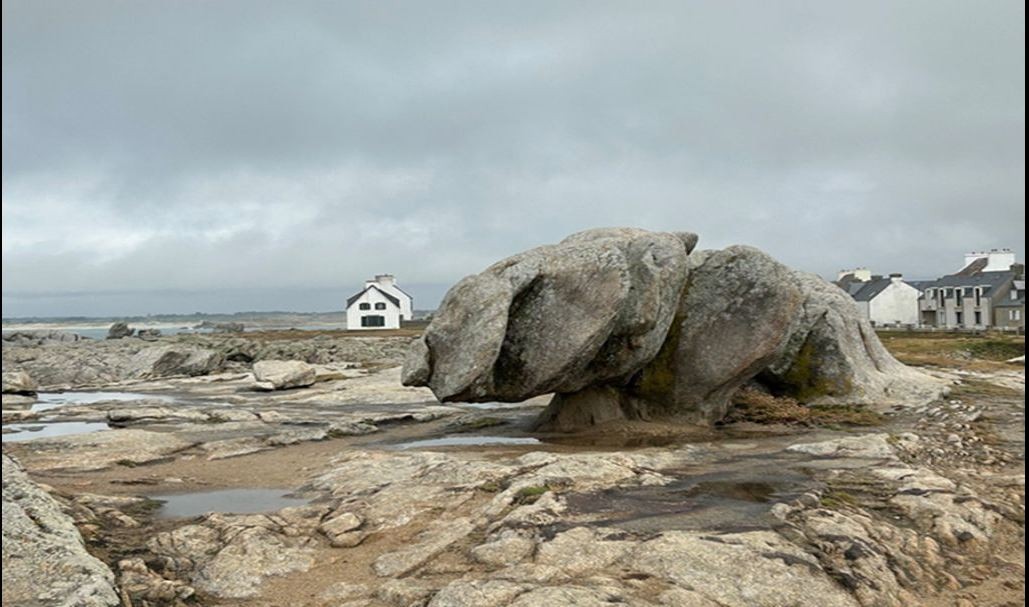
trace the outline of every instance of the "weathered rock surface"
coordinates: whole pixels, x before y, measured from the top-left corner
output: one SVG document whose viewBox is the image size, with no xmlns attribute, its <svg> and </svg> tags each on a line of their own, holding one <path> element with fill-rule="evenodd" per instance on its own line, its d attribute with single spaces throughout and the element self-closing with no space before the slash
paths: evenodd
<svg viewBox="0 0 1029 607">
<path fill-rule="evenodd" d="M 36 394 L 38 386 L 37 384 L 28 373 L 22 370 L 14 370 L 8 371 L 4 370 L 2 374 L 2 390 L 3 394 L 15 394 L 29 396 Z"/>
<path fill-rule="evenodd" d="M 245 598 L 254 596 L 267 577 L 308 570 L 314 562 L 312 554 L 317 542 L 312 536 L 326 510 L 323 506 L 285 509 L 274 515 L 235 515 L 213 514 L 207 516 L 200 522 L 157 535 L 147 544 L 151 552 L 164 560 L 167 570 L 190 577 L 195 588 L 221 598 Z"/>
<path fill-rule="evenodd" d="M 135 372 L 135 376 L 149 378 L 184 375 L 189 376 L 205 375 L 218 369 L 222 361 L 221 355 L 215 351 L 194 347 L 174 345 L 152 347 L 142 350 L 134 357 L 133 364 Z"/>
<path fill-rule="evenodd" d="M 89 470 L 100 469 L 116 464 L 131 465 L 145 463 L 163 458 L 190 447 L 192 443 L 171 433 L 146 431 L 137 429 L 119 429 L 92 433 L 40 438 L 4 447 L 15 450 L 32 470 Z"/>
<path fill-rule="evenodd" d="M 126 322 L 119 321 L 112 324 L 108 330 L 106 338 L 109 339 L 120 339 L 132 336 L 135 332 Z"/>
<path fill-rule="evenodd" d="M 480 274 L 465 278 L 449 291 L 423 337 L 412 344 L 404 364 L 404 384 L 429 386 L 441 401 L 520 401 L 539 394 L 556 393 L 540 424 L 547 429 L 568 430 L 616 419 L 674 418 L 708 424 L 725 417 L 733 392 L 750 380 L 808 403 L 872 404 L 924 402 L 938 396 L 943 384 L 898 362 L 885 350 L 848 295 L 818 277 L 794 271 L 754 248 L 738 246 L 691 254 L 697 236 L 628 229 L 603 229 L 574 234 L 557 245 L 540 247 L 498 262 Z"/>
<path fill-rule="evenodd" d="M 316 369 L 303 361 L 289 360 L 264 360 L 254 363 L 253 370 L 258 388 L 264 390 L 278 390 L 311 386 L 317 381 Z"/>
<path fill-rule="evenodd" d="M 70 518 L 62 512 L 60 504 L 38 485 L 30 480 L 18 462 L 4 453 L 3 461 L 3 604 L 50 606 L 79 605 L 88 607 L 118 605 L 119 601 L 114 588 L 114 576 L 110 569 L 87 552 L 80 535 Z"/>
</svg>

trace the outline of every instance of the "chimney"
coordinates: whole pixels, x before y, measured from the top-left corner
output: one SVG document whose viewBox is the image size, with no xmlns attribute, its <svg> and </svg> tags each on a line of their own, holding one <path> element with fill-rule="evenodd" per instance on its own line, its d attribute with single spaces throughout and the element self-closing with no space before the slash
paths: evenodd
<svg viewBox="0 0 1029 607">
<path fill-rule="evenodd" d="M 903 277 L 902 273 L 890 273 L 889 276 L 892 282 L 896 283 L 897 282 L 901 282 L 903 278 Z"/>
<path fill-rule="evenodd" d="M 395 283 L 395 277 L 391 274 L 381 274 L 375 276 L 375 282 L 383 286 L 393 286 Z"/>
</svg>

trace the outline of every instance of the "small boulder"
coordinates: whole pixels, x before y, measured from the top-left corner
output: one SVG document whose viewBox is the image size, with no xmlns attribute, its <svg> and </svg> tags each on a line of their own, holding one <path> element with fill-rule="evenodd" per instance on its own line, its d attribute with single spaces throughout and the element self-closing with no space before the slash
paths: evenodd
<svg viewBox="0 0 1029 607">
<path fill-rule="evenodd" d="M 302 361 L 284 360 L 265 360 L 254 363 L 253 370 L 258 389 L 265 390 L 279 390 L 293 388 L 307 387 L 313 385 L 317 379 L 317 374 L 314 367 Z"/>
<path fill-rule="evenodd" d="M 152 328 L 148 328 L 146 329 L 140 329 L 136 332 L 136 336 L 141 339 L 145 341 L 154 341 L 158 339 L 162 334 L 160 329 Z"/>
<path fill-rule="evenodd" d="M 173 345 L 149 347 L 136 354 L 132 362 L 132 375 L 136 377 L 148 378 L 178 376 L 195 376 L 206 375 L 219 369 L 223 360 L 223 356 L 215 351 L 197 347 L 196 346 Z"/>
<path fill-rule="evenodd" d="M 30 396 L 35 394 L 37 389 L 37 384 L 28 373 L 22 370 L 15 370 L 11 371 L 4 371 L 2 374 L 2 390 L 3 394 L 16 394 Z"/>
<path fill-rule="evenodd" d="M 130 337 L 134 334 L 134 330 L 125 322 L 120 321 L 112 324 L 108 330 L 107 339 L 120 339 Z"/>
</svg>

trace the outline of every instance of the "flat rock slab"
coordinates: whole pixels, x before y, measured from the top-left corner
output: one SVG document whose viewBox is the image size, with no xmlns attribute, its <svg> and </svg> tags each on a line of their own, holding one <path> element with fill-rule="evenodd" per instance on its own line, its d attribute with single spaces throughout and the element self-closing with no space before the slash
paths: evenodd
<svg viewBox="0 0 1029 607">
<path fill-rule="evenodd" d="M 117 464 L 140 464 L 164 458 L 190 447 L 194 444 L 170 433 L 148 431 L 136 429 L 117 429 L 108 431 L 58 437 L 38 439 L 4 447 L 16 452 L 31 470 L 98 470 Z"/>
</svg>

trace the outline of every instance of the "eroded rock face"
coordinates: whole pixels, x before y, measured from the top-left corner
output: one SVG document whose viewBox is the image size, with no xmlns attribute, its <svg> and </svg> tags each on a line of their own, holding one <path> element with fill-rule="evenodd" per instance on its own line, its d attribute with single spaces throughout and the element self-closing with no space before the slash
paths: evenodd
<svg viewBox="0 0 1029 607">
<path fill-rule="evenodd" d="M 942 384 L 897 362 L 885 349 L 846 293 L 818 277 L 790 269 L 757 249 L 742 246 L 692 253 L 697 235 L 686 233 L 657 233 L 634 229 L 598 229 L 575 234 L 556 245 L 539 247 L 497 263 L 481 273 L 464 279 L 451 289 L 424 335 L 408 351 L 402 378 L 406 385 L 428 385 L 441 401 L 518 401 L 549 392 L 556 395 L 540 423 L 546 429 L 571 430 L 616 419 L 674 418 L 693 423 L 714 423 L 726 415 L 733 392 L 750 380 L 808 403 L 870 404 L 922 402 L 938 396 Z"/>
<path fill-rule="evenodd" d="M 53 606 L 63 605 L 104 606 L 121 604 L 114 590 L 114 576 L 110 569 L 87 552 L 79 532 L 54 498 L 29 479 L 18 462 L 5 454 L 3 460 L 3 604 Z"/>
</svg>

